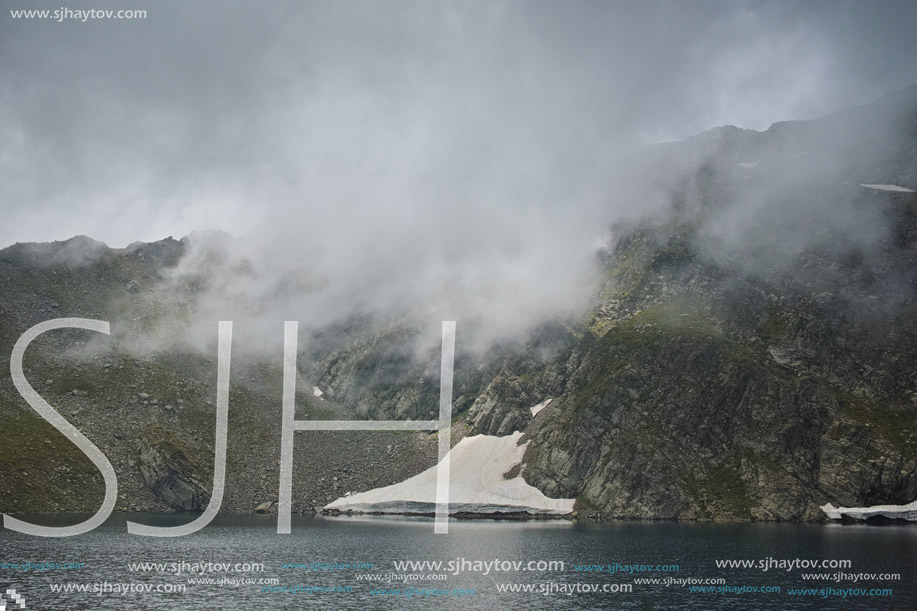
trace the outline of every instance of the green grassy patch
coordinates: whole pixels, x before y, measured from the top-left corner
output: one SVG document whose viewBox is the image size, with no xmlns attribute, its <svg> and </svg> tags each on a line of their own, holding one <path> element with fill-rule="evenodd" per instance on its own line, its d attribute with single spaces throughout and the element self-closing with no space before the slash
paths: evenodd
<svg viewBox="0 0 917 611">
<path fill-rule="evenodd" d="M 903 455 L 912 459 L 917 458 L 917 433 L 913 418 L 885 407 L 870 403 L 850 394 L 840 393 L 838 397 L 842 415 L 866 427 L 870 432 L 870 437 L 875 437 L 883 440 Z M 878 450 L 873 448 L 874 458 L 879 458 Z"/>
<path fill-rule="evenodd" d="M 726 514 L 737 519 L 752 519 L 751 510 L 755 503 L 741 478 L 737 465 L 724 464 L 713 468 L 703 477 L 696 477 L 692 474 L 688 474 L 683 478 L 684 488 L 700 509 L 700 517 L 707 519 Z"/>
<path fill-rule="evenodd" d="M 0 445 L 0 471 L 3 475 L 0 490 L 5 510 L 19 512 L 43 512 L 57 506 L 70 511 L 88 511 L 96 509 L 104 495 L 104 483 L 101 475 L 91 461 L 70 441 L 43 419 L 32 412 L 19 411 L 9 405 L 0 405 L 0 411 L 3 415 L 3 441 Z"/>
</svg>

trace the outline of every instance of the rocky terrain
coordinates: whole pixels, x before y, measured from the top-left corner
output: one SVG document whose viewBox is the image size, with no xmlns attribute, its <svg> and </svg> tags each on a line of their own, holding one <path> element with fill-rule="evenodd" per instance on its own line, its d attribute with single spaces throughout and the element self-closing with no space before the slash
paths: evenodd
<svg viewBox="0 0 917 611">
<path fill-rule="evenodd" d="M 104 492 L 101 476 L 86 457 L 26 405 L 12 385 L 8 363 L 13 345 L 24 330 L 41 321 L 67 316 L 112 320 L 112 338 L 78 330 L 50 332 L 36 339 L 25 354 L 25 377 L 48 402 L 96 444 L 112 462 L 119 479 L 118 510 L 196 511 L 206 506 L 212 482 L 216 387 L 216 345 L 210 354 L 191 352 L 145 352 L 133 341 L 164 312 L 151 307 L 143 294 L 161 280 L 160 273 L 181 258 L 185 245 L 172 239 L 116 251 L 81 236 L 62 243 L 14 246 L 0 252 L 2 370 L 8 373 L 0 378 L 0 410 L 6 442 L 0 446 L 0 492 L 3 512 L 95 511 Z M 436 455 L 436 441 L 430 433 L 328 433 L 299 432 L 295 440 L 294 512 L 310 512 L 347 491 L 364 486 L 389 484 L 423 469 Z M 222 507 L 225 511 L 249 511 L 277 499 L 282 375 L 279 354 L 275 363 L 246 363 L 241 349 L 232 361 L 226 491 Z M 298 418 L 327 418 L 334 412 L 302 382 L 297 394 Z"/>
<path fill-rule="evenodd" d="M 545 321 L 525 337 L 473 349 L 474 322 L 458 321 L 453 442 L 469 434 L 507 435 L 524 430 L 527 447 L 523 477 L 552 498 L 576 498 L 579 517 L 699 520 L 818 520 L 820 505 L 855 506 L 908 503 L 917 497 L 917 206 L 917 166 L 917 89 L 910 88 L 870 105 L 814 121 L 779 123 L 762 133 L 721 127 L 686 141 L 647 148 L 633 162 L 669 205 L 613 229 L 613 240 L 596 258 L 591 301 L 565 318 Z M 177 282 L 169 275 L 187 254 L 194 237 L 112 249 L 83 237 L 51 244 L 18 244 L 0 251 L 0 367 L 5 373 L 15 339 L 39 321 L 72 316 L 112 321 L 111 339 L 76 330 L 49 333 L 35 341 L 26 354 L 26 375 L 37 391 L 106 453 L 119 476 L 118 509 L 196 511 L 206 505 L 211 480 L 216 372 L 216 318 L 210 352 L 142 342 L 168 328 L 178 335 L 195 302 L 207 296 L 207 275 Z M 301 341 L 297 396 L 298 418 L 436 418 L 440 352 L 416 313 L 382 318 L 369 313 L 322 328 Z M 6 375 L 0 376 L 0 510 L 18 513 L 94 510 L 102 496 L 102 478 L 81 453 L 27 407 Z M 435 433 L 298 433 L 295 442 L 293 510 L 309 512 L 340 496 L 402 481 L 435 463 Z M 225 511 L 248 511 L 277 497 L 282 373 L 279 348 L 271 358 L 240 343 L 233 361 Z M 554 400 L 535 417 L 529 408 L 550 397 Z M 900 185 L 897 191 L 863 185 Z"/>
</svg>

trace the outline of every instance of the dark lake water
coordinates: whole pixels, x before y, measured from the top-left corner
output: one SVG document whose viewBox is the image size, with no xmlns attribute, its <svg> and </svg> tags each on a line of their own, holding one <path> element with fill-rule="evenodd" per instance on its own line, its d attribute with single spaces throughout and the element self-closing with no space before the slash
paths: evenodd
<svg viewBox="0 0 917 611">
<path fill-rule="evenodd" d="M 434 535 L 431 519 L 294 518 L 291 535 L 277 535 L 275 516 L 222 516 L 196 534 L 175 538 L 146 538 L 126 534 L 125 519 L 164 526 L 189 521 L 187 516 L 121 513 L 93 532 L 69 538 L 38 538 L 0 529 L 0 594 L 11 588 L 24 597 L 28 609 L 366 609 L 399 608 L 462 609 L 860 609 L 917 610 L 917 526 L 842 526 L 838 525 L 621 523 L 595 525 L 560 522 L 452 521 L 449 535 Z M 786 561 L 849 561 L 849 567 L 786 570 Z M 754 568 L 717 568 L 717 560 L 751 560 Z M 443 561 L 443 567 L 395 565 L 402 561 Z M 82 563 L 82 569 L 59 564 L 25 570 L 24 563 Z M 81 517 L 59 515 L 52 520 L 80 521 Z M 606 565 L 599 572 L 578 565 Z M 136 563 L 161 563 L 141 568 L 129 566 Z M 713 591 L 691 591 L 691 586 L 708 588 Z M 183 585 L 185 592 L 165 592 Z"/>
</svg>

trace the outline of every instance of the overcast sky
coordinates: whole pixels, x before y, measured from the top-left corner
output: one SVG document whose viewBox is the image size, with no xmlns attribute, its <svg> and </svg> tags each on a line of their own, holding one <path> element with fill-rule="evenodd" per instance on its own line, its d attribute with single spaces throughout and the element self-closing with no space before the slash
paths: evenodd
<svg viewBox="0 0 917 611">
<path fill-rule="evenodd" d="M 332 2 L 102 2 L 0 0 L 0 247 L 19 241 L 49 241 L 85 234 L 116 247 L 217 227 L 238 236 L 257 227 L 285 226 L 280 236 L 332 236 L 346 247 L 385 257 L 383 242 L 402 252 L 421 235 L 458 231 L 467 239 L 446 245 L 443 258 L 460 245 L 503 240 L 509 253 L 528 240 L 550 240 L 553 232 L 575 237 L 607 220 L 593 213 L 633 205 L 616 201 L 603 171 L 615 151 L 637 144 L 682 138 L 723 123 L 764 130 L 777 120 L 816 117 L 847 106 L 867 103 L 917 80 L 917 9 L 915 2 L 782 2 L 681 0 L 673 2 L 336 1 Z M 148 10 L 146 20 L 13 20 L 10 9 L 62 7 Z"/>
</svg>

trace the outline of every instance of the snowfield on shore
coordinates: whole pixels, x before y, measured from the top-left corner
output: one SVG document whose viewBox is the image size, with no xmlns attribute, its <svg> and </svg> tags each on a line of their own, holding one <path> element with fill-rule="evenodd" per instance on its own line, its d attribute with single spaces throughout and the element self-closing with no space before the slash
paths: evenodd
<svg viewBox="0 0 917 611">
<path fill-rule="evenodd" d="M 527 512 L 533 514 L 566 514 L 572 512 L 575 499 L 552 499 L 524 481 L 520 472 L 508 479 L 503 475 L 521 465 L 528 442 L 518 445 L 522 432 L 502 437 L 479 435 L 462 439 L 449 453 L 450 469 L 449 513 L 467 512 L 487 514 L 517 512 Z M 327 505 L 325 509 L 342 511 L 392 513 L 431 513 L 435 511 L 436 477 L 436 465 L 400 483 L 340 498 Z"/>
</svg>

